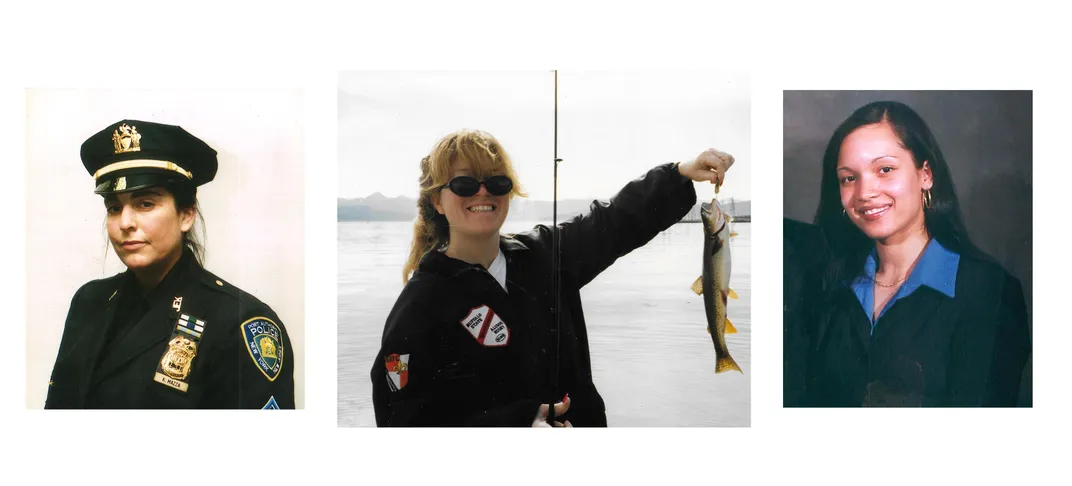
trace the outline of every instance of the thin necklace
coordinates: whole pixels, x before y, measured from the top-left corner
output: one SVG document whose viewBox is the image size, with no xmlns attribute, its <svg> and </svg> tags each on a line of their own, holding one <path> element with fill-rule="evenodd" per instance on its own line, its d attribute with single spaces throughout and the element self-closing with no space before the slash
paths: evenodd
<svg viewBox="0 0 1072 486">
<path fill-rule="evenodd" d="M 871 280 L 876 284 L 882 287 L 887 288 L 891 288 L 897 285 L 906 279 L 908 274 L 913 269 L 915 265 L 921 257 L 923 252 L 926 248 L 930 241 L 929 237 L 928 240 L 920 251 L 913 263 L 909 268 L 908 272 L 903 276 L 896 281 L 890 284 L 884 284 L 878 281 L 872 277 Z M 877 274 L 877 268 L 876 271 Z"/>
<path fill-rule="evenodd" d="M 901 282 L 906 279 L 907 273 L 906 276 L 901 277 L 901 278 L 894 282 L 890 284 L 884 284 L 872 278 L 872 281 L 876 284 L 882 287 L 889 288 L 891 288 L 895 286 Z"/>
</svg>

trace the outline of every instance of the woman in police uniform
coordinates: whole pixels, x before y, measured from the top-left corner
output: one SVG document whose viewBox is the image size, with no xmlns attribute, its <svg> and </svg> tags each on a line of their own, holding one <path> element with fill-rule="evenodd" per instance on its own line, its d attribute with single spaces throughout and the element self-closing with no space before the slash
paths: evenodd
<svg viewBox="0 0 1072 486">
<path fill-rule="evenodd" d="M 542 225 L 524 234 L 500 235 L 511 197 L 523 195 L 507 153 L 494 137 L 484 132 L 464 130 L 445 136 L 421 163 L 419 209 L 410 256 L 403 271 L 407 283 L 386 322 L 382 345 L 371 371 L 376 419 L 379 426 L 424 425 L 545 426 L 553 402 L 556 426 L 606 426 L 605 405 L 593 382 L 586 329 L 579 290 L 618 258 L 639 247 L 682 218 L 697 201 L 692 181 L 720 181 L 733 158 L 711 149 L 688 163 L 660 165 L 627 185 L 608 203 L 594 203 L 590 212 L 560 225 L 561 263 L 559 350 L 555 363 L 551 291 L 552 229 Z M 558 390 L 550 376 L 558 369 Z"/>
<path fill-rule="evenodd" d="M 786 329 L 786 366 L 806 368 L 787 374 L 804 380 L 786 380 L 787 405 L 828 406 L 1015 406 L 1021 377 L 1031 347 L 1024 300 L 1020 282 L 971 243 L 963 224 L 952 177 L 935 137 L 921 117 L 906 105 L 895 102 L 873 102 L 858 109 L 835 130 L 825 150 L 819 207 L 816 218 L 818 230 L 802 225 L 785 225 L 787 244 L 813 249 L 799 256 L 815 260 L 827 253 L 819 264 L 787 261 L 786 268 L 812 268 L 818 271 L 813 283 L 823 291 L 808 293 L 809 309 L 798 308 L 796 329 Z M 796 300 L 787 294 L 787 307 Z"/>
<path fill-rule="evenodd" d="M 201 267 L 202 250 L 192 230 L 199 213 L 196 195 L 197 187 L 214 179 L 217 169 L 216 151 L 180 127 L 135 120 L 123 120 L 86 139 L 81 148 L 82 163 L 95 180 L 95 192 L 103 197 L 109 242 L 128 271 L 115 276 L 86 283 L 73 296 L 49 386 L 46 408 L 294 408 L 293 351 L 282 322 L 268 306 Z"/>
</svg>

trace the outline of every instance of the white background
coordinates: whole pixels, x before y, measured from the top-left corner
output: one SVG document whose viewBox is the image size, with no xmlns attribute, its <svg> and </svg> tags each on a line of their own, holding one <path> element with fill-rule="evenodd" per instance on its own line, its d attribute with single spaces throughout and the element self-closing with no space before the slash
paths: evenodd
<svg viewBox="0 0 1072 486">
<path fill-rule="evenodd" d="M 300 90 L 116 89 L 32 89 L 26 92 L 27 120 L 26 127 L 27 281 L 27 407 L 43 407 L 69 304 L 76 290 L 88 281 L 108 277 L 127 270 L 107 243 L 103 197 L 93 193 L 95 183 L 79 157 L 82 141 L 122 119 L 130 119 L 178 125 L 216 150 L 219 165 L 214 180 L 198 188 L 198 198 L 205 225 L 205 268 L 271 306 L 285 326 L 294 349 L 287 352 L 295 361 L 295 396 L 298 408 L 304 404 L 304 288 L 304 190 L 303 101 Z"/>
<path fill-rule="evenodd" d="M 4 147 L 4 208 L 13 231 L 2 242 L 10 264 L 0 300 L 8 324 L 0 364 L 5 479 L 17 483 L 74 480 L 87 484 L 183 484 L 237 481 L 273 484 L 580 484 L 595 480 L 602 484 L 1030 484 L 1063 482 L 1069 420 L 1067 288 L 1070 268 L 1067 247 L 1068 133 L 1072 128 L 1067 69 L 1068 18 L 1029 1 L 991 5 L 909 1 L 868 5 L 852 2 L 766 4 L 733 2 L 727 7 L 679 2 L 591 5 L 576 0 L 516 4 L 493 2 L 356 3 L 341 9 L 312 0 L 282 8 L 263 3 L 249 7 L 194 1 L 173 5 L 22 2 L 7 8 L 0 23 L 5 69 L 0 100 L 0 147 Z M 752 428 L 740 429 L 503 430 L 499 431 L 336 429 L 335 316 L 336 79 L 339 69 L 508 69 L 699 68 L 715 66 L 749 70 L 752 78 L 753 321 Z M 306 164 L 306 409 L 268 417 L 258 412 L 49 412 L 25 409 L 25 274 L 25 223 L 25 87 L 145 86 L 301 87 L 306 89 Z M 1035 255 L 1034 408 L 1021 410 L 783 410 L 781 406 L 781 201 L 782 174 L 781 89 L 1034 89 Z M 198 452 L 173 460 L 171 444 Z"/>
</svg>

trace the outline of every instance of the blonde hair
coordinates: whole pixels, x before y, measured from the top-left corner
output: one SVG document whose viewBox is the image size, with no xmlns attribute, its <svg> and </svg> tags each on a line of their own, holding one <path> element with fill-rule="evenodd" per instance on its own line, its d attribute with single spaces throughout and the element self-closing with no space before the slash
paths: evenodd
<svg viewBox="0 0 1072 486">
<path fill-rule="evenodd" d="M 447 135 L 439 140 L 429 155 L 420 161 L 421 174 L 419 180 L 420 193 L 417 202 L 419 213 L 414 224 L 413 238 L 409 256 L 403 268 L 403 281 L 408 282 L 423 256 L 429 252 L 444 246 L 449 242 L 449 225 L 445 216 L 437 212 L 433 203 L 433 197 L 451 178 L 456 160 L 466 160 L 472 176 L 480 180 L 495 174 L 505 175 L 513 181 L 513 188 L 509 196 L 527 197 L 518 181 L 509 156 L 498 141 L 489 133 L 477 130 L 464 129 Z"/>
</svg>

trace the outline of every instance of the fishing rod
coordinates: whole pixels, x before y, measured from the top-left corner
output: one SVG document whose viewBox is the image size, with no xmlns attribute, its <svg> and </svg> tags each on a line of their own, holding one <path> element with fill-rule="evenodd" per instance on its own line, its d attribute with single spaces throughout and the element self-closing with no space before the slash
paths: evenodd
<svg viewBox="0 0 1072 486">
<path fill-rule="evenodd" d="M 552 381 L 552 397 L 558 397 L 559 355 L 560 303 L 559 287 L 560 283 L 560 254 L 561 250 L 559 238 L 559 228 L 557 224 L 557 183 L 558 165 L 561 160 L 557 155 L 558 101 L 557 70 L 554 70 L 554 138 L 553 167 L 554 179 L 553 190 L 552 261 L 552 292 L 553 296 L 552 315 L 552 332 L 554 344 L 554 350 L 551 383 Z M 552 398 L 549 408 L 548 417 L 548 424 L 553 426 L 555 418 L 554 398 Z"/>
</svg>

